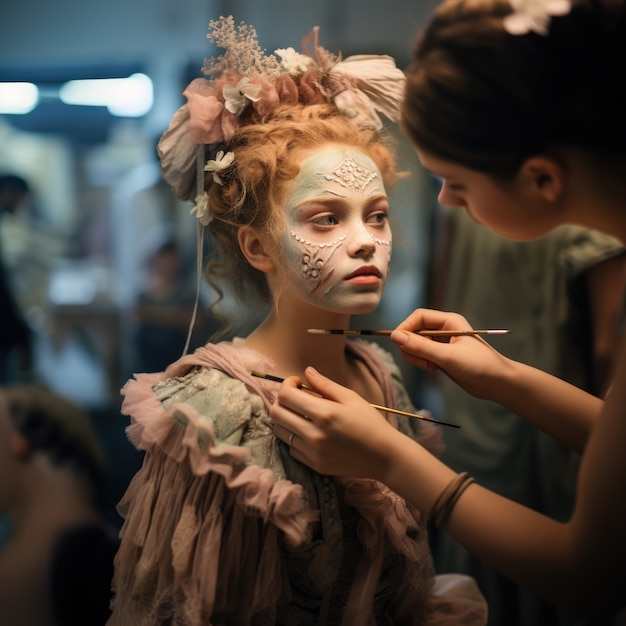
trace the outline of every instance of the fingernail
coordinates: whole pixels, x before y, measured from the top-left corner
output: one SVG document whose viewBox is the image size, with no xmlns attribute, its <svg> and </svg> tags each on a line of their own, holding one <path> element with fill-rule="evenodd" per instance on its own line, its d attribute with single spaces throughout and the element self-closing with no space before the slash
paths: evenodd
<svg viewBox="0 0 626 626">
<path fill-rule="evenodd" d="M 311 366 L 307 366 L 306 371 L 307 375 L 312 376 L 312 377 L 319 376 L 319 372 L 313 367 Z"/>
<path fill-rule="evenodd" d="M 409 334 L 405 331 L 394 331 L 391 338 L 397 345 L 402 346 L 406 344 L 409 338 Z"/>
</svg>

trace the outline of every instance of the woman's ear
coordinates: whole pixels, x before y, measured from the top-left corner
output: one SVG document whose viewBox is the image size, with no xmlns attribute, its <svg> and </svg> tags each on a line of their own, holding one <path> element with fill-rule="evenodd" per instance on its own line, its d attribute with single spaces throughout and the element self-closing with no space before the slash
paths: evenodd
<svg viewBox="0 0 626 626">
<path fill-rule="evenodd" d="M 273 272 L 276 268 L 273 260 L 266 249 L 266 245 L 260 237 L 257 231 L 254 227 L 248 225 L 244 225 L 239 228 L 237 236 L 240 250 L 251 266 L 265 273 Z"/>
<path fill-rule="evenodd" d="M 24 461 L 29 459 L 33 451 L 31 444 L 25 436 L 18 432 L 16 432 L 10 435 L 10 440 L 9 444 L 12 452 L 18 460 Z"/>
<path fill-rule="evenodd" d="M 553 203 L 558 200 L 562 193 L 565 185 L 565 179 L 566 173 L 563 164 L 557 159 L 547 155 L 541 155 L 528 158 L 522 165 L 521 171 L 526 181 L 530 182 L 531 188 L 534 192 L 539 194 L 545 200 Z"/>
</svg>

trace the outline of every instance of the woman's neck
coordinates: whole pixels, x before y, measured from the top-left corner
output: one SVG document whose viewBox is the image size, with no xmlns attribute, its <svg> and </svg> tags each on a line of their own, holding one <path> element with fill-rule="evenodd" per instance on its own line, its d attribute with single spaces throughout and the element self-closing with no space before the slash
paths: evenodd
<svg viewBox="0 0 626 626">
<path fill-rule="evenodd" d="M 283 377 L 294 375 L 303 376 L 304 369 L 310 365 L 336 381 L 346 385 L 350 381 L 352 366 L 345 352 L 346 337 L 338 335 L 317 335 L 308 333 L 307 328 L 349 328 L 350 315 L 330 313 L 322 310 L 313 310 L 309 307 L 285 306 L 273 310 L 265 321 L 245 339 L 244 344 L 247 348 L 255 350 L 269 357 L 275 365 L 276 371 L 271 373 Z"/>
</svg>

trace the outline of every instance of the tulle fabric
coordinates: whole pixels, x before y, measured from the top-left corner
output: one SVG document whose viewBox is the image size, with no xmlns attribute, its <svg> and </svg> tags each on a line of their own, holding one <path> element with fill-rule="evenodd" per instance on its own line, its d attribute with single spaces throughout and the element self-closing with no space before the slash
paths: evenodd
<svg viewBox="0 0 626 626">
<path fill-rule="evenodd" d="M 341 520 L 328 515 L 323 497 L 286 478 L 285 466 L 296 463 L 286 453 L 286 447 L 272 437 L 266 409 L 278 387 L 250 375 L 250 370 L 272 367 L 262 356 L 239 348 L 236 341 L 206 346 L 172 364 L 164 373 L 137 375 L 123 387 L 123 412 L 133 417 L 127 433 L 134 446 L 146 452 L 143 467 L 134 477 L 118 508 L 125 521 L 121 531 L 122 542 L 115 561 L 114 589 L 116 593 L 110 625 L 178 624 L 188 626 L 212 624 L 264 624 L 289 623 L 295 592 L 292 581 L 299 576 L 306 586 L 314 562 L 306 558 L 298 565 L 299 550 L 308 550 L 315 521 L 341 525 Z M 394 624 L 431 624 L 436 612 L 435 583 L 422 515 L 381 483 L 364 479 L 339 479 L 345 490 L 345 502 L 359 511 L 358 536 L 363 547 L 345 598 L 342 624 L 373 624 L 382 598 L 389 604 L 384 610 Z M 216 437 L 216 422 L 198 413 L 191 402 L 162 402 L 154 391 L 161 384 L 197 391 L 207 397 L 214 395 L 224 400 L 215 410 L 231 412 L 221 419 L 232 428 Z M 387 404 L 396 405 L 395 387 L 387 364 L 378 350 L 354 341 L 349 349 L 367 364 L 381 383 Z M 261 415 L 254 428 L 269 430 L 271 467 L 256 462 L 254 448 L 244 435 L 254 415 Z M 433 451 L 441 448 L 439 428 L 424 428 Z M 329 572 L 335 555 L 318 551 Z M 381 594 L 381 580 L 385 580 L 386 592 Z M 303 570 L 294 574 L 294 563 Z"/>
</svg>

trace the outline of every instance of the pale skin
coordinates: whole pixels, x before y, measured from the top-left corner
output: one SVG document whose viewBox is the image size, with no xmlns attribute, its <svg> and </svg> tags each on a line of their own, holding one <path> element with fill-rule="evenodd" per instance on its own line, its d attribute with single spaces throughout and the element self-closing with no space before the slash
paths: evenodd
<svg viewBox="0 0 626 626">
<path fill-rule="evenodd" d="M 586 615 L 618 596 L 624 585 L 623 564 L 626 560 L 626 499 L 626 455 L 622 452 L 626 435 L 626 348 L 622 346 L 616 362 L 613 385 L 603 401 L 547 374 L 506 358 L 478 337 L 457 337 L 442 342 L 411 333 L 417 329 L 470 329 L 470 323 L 459 314 L 419 309 L 402 322 L 390 337 L 408 362 L 427 370 L 440 369 L 472 395 L 499 403 L 582 454 L 575 511 L 567 523 L 556 521 L 473 484 L 463 493 L 444 529 L 472 553 L 512 579 L 572 613 Z M 393 429 L 357 394 L 311 368 L 305 371 L 305 380 L 319 395 L 297 389 L 298 378 L 290 378 L 283 383 L 272 410 L 276 435 L 285 441 L 295 432 L 291 455 L 320 472 L 336 475 L 367 476 L 381 481 L 422 510 L 428 513 L 438 495 L 456 474 L 417 444 Z M 528 158 L 513 181 L 503 186 L 487 176 L 418 150 L 423 165 L 444 180 L 439 202 L 464 209 L 478 221 L 505 236 L 525 241 L 543 234 L 560 224 L 575 223 L 602 230 L 626 242 L 626 216 L 623 210 L 624 189 L 615 189 L 623 182 L 600 180 L 583 153 L 565 150 Z"/>
<path fill-rule="evenodd" d="M 239 242 L 242 252 L 253 266 L 265 273 L 272 293 L 273 306 L 267 319 L 244 341 L 244 346 L 271 357 L 274 369 L 265 373 L 286 377 L 294 374 L 303 375 L 306 366 L 312 364 L 331 374 L 335 380 L 355 389 L 370 402 L 383 403 L 383 391 L 364 364 L 347 357 L 345 350 L 345 337 L 333 342 L 308 333 L 306 329 L 324 324 L 330 327 L 349 328 L 351 315 L 370 312 L 378 306 L 387 277 L 391 248 L 391 232 L 388 219 L 389 205 L 381 175 L 371 159 L 354 147 L 330 144 L 293 156 L 301 161 L 301 171 L 285 193 L 284 225 L 278 242 L 248 226 L 239 229 Z M 341 185 L 333 173 L 352 160 L 368 174 L 361 184 Z M 321 261 L 319 268 L 312 256 Z"/>
</svg>

